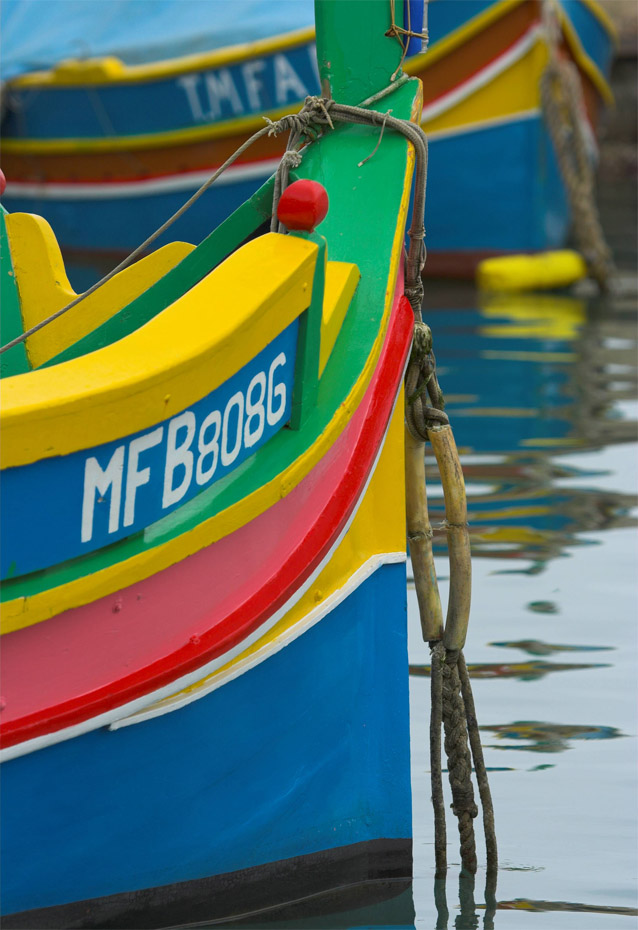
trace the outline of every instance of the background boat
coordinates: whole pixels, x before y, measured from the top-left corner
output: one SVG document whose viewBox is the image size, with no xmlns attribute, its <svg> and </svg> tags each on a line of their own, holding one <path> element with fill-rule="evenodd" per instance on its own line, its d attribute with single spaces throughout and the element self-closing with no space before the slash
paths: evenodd
<svg viewBox="0 0 638 930">
<path fill-rule="evenodd" d="M 186 0 L 147 3 L 118 0 L 88 5 L 67 0 L 44 5 L 15 0 L 5 10 L 4 66 L 5 72 L 2 160 L 9 182 L 5 201 L 11 209 L 39 212 L 54 224 L 65 254 L 74 257 L 88 252 L 108 262 L 142 242 L 263 120 L 299 106 L 306 95 L 319 93 L 310 0 L 279 4 L 252 1 L 208 6 Z M 558 18 L 560 54 L 577 65 L 584 99 L 583 125 L 595 159 L 595 130 L 604 106 L 613 100 L 607 81 L 615 33 L 603 7 L 591 0 L 430 0 L 428 18 L 430 49 L 422 54 L 413 40 L 405 70 L 423 79 L 425 90 L 422 124 L 430 139 L 430 168 L 437 178 L 426 211 L 429 274 L 472 275 L 477 262 L 488 255 L 554 249 L 565 243 L 569 229 L 569 205 L 542 110 L 540 82 L 549 58 L 546 18 L 549 10 Z M 264 144 L 245 153 L 225 175 L 216 194 L 203 199 L 175 230 L 178 237 L 195 243 L 242 202 L 272 173 L 280 152 Z"/>
</svg>

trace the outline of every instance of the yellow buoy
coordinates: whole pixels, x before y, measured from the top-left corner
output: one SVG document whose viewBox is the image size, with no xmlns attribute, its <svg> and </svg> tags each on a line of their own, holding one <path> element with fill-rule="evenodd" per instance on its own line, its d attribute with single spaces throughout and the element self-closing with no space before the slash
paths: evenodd
<svg viewBox="0 0 638 930">
<path fill-rule="evenodd" d="M 582 256 L 571 249 L 530 255 L 522 255 L 502 256 L 486 259 L 478 265 L 476 278 L 477 284 L 481 289 L 499 291 L 547 290 L 568 286 L 587 276 L 587 266 Z"/>
</svg>

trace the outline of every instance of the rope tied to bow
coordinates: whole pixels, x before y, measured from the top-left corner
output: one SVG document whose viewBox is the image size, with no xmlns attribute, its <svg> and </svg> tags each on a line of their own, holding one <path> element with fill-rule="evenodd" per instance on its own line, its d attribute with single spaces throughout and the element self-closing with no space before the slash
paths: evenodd
<svg viewBox="0 0 638 930">
<path fill-rule="evenodd" d="M 483 813 L 489 874 L 495 876 L 498 862 L 493 809 L 470 682 L 462 652 L 468 626 L 471 592 L 471 567 L 466 498 L 461 467 L 448 417 L 443 411 L 444 399 L 437 377 L 430 327 L 418 319 L 415 323 L 412 350 L 406 373 L 406 495 L 408 539 L 424 640 L 429 642 L 431 651 L 431 706 L 430 729 L 431 783 L 434 813 L 436 878 L 444 877 L 447 870 L 447 844 L 441 760 L 441 727 L 445 735 L 444 744 L 453 803 L 452 809 L 458 821 L 462 867 L 467 873 L 474 874 L 478 869 L 473 821 L 478 814 L 471 775 L 473 760 Z M 434 450 L 444 490 L 447 538 L 450 563 L 450 591 L 446 621 L 444 626 L 432 547 L 432 531 L 428 516 L 423 443 L 430 442 Z"/>
</svg>

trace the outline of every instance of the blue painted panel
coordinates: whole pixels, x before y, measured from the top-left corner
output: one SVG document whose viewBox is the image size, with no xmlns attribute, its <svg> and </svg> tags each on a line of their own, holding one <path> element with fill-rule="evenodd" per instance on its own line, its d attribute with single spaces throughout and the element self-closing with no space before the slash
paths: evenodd
<svg viewBox="0 0 638 930">
<path fill-rule="evenodd" d="M 191 189 L 132 197 L 118 197 L 113 194 L 108 198 L 96 199 L 50 200 L 13 196 L 7 191 L 3 197 L 3 203 L 9 212 L 33 212 L 44 217 L 51 225 L 62 249 L 84 250 L 100 250 L 125 254 L 138 246 L 184 203 L 197 188 L 197 183 Z M 155 243 L 156 247 L 171 241 L 186 241 L 198 244 L 220 223 L 256 192 L 272 173 L 269 166 L 255 178 L 216 185 L 212 190 L 203 196 Z"/>
<path fill-rule="evenodd" d="M 586 52 L 600 70 L 604 76 L 608 77 L 613 56 L 614 44 L 609 34 L 602 24 L 587 5 L 580 0 L 562 0 L 562 5 L 580 39 Z"/>
<path fill-rule="evenodd" d="M 237 467 L 282 428 L 290 416 L 298 327 L 297 319 L 236 375 L 194 405 L 146 430 L 95 447 L 2 471 L 1 492 L 2 577 L 24 574 L 56 564 L 97 549 L 147 527 L 186 502 Z"/>
<path fill-rule="evenodd" d="M 203 71 L 199 70 L 168 79 L 117 85 L 14 89 L 3 127 L 5 137 L 38 139 L 140 135 L 189 128 L 297 104 L 308 95 L 320 92 L 314 43 L 310 42 L 284 52 L 251 58 L 234 65 Z"/>
<path fill-rule="evenodd" d="M 536 114 L 530 118 L 441 138 L 434 137 L 430 142 L 429 175 L 438 181 L 428 187 L 425 216 L 428 251 L 437 252 L 489 250 L 500 251 L 529 251 L 559 247 L 564 242 L 568 225 L 568 211 L 562 184 L 548 137 L 540 116 Z"/>
<path fill-rule="evenodd" d="M 382 566 L 326 618 L 276 655 L 213 693 L 171 714 L 114 732 L 102 729 L 3 764 L 2 902 L 5 913 L 203 877 L 376 838 L 410 838 L 411 825 L 405 565 Z"/>
<path fill-rule="evenodd" d="M 428 28 L 430 40 L 430 48 L 436 42 L 441 40 L 490 7 L 497 5 L 501 0 L 437 0 L 428 4 Z"/>
</svg>

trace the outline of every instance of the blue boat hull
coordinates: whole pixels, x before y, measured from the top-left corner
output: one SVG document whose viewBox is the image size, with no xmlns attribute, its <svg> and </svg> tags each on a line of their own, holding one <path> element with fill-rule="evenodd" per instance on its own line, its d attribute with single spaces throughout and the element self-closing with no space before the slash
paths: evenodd
<svg viewBox="0 0 638 930">
<path fill-rule="evenodd" d="M 292 871 L 298 880 L 304 861 L 325 864 L 311 872 L 343 885 L 343 861 L 358 864 L 344 870 L 356 880 L 411 875 L 411 813 L 404 564 L 383 565 L 321 621 L 281 651 L 219 689 L 171 713 L 113 731 L 101 729 L 9 761 L 3 770 L 3 842 L 13 853 L 3 861 L 3 910 L 16 916 L 6 926 L 64 926 L 83 915 L 77 926 L 163 926 L 142 917 L 168 899 L 176 905 L 171 922 L 192 917 L 193 894 L 202 897 L 212 916 L 219 890 L 233 883 L 232 874 L 253 870 L 269 884 Z M 330 860 L 342 863 L 331 874 Z M 234 893 L 231 906 L 242 906 Z"/>
</svg>

